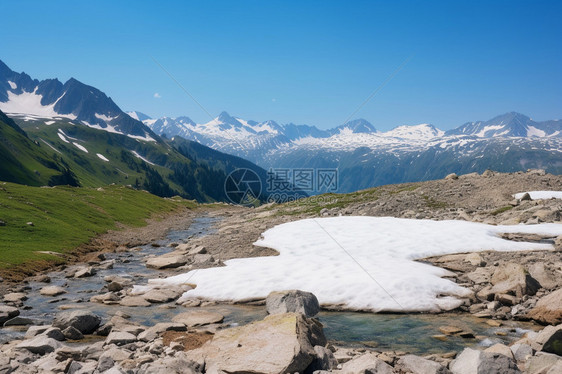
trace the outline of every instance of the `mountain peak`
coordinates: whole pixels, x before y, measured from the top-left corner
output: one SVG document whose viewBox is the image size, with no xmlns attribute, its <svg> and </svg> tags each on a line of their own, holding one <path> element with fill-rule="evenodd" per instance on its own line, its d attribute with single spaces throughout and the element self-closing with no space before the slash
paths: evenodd
<svg viewBox="0 0 562 374">
<path fill-rule="evenodd" d="M 357 119 L 346 122 L 346 123 L 335 128 L 329 131 L 332 134 L 336 134 L 340 133 L 344 131 L 350 132 L 355 134 L 360 133 L 376 133 L 377 131 L 375 127 L 371 123 L 364 119 Z"/>
</svg>

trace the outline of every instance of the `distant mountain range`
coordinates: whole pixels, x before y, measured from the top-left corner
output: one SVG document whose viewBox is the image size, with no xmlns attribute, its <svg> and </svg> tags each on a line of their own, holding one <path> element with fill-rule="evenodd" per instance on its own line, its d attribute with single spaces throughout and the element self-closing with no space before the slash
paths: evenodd
<svg viewBox="0 0 562 374">
<path fill-rule="evenodd" d="M 537 122 L 522 114 L 513 112 L 497 116 L 487 121 L 470 122 L 448 131 L 442 131 L 429 124 L 399 126 L 389 131 L 381 132 L 365 119 L 358 119 L 325 131 L 309 125 L 281 124 L 271 120 L 259 122 L 233 117 L 224 112 L 211 121 L 199 125 L 187 117 L 152 119 L 140 112 L 128 112 L 132 117 L 140 119 L 155 132 L 170 138 L 178 136 L 195 141 L 221 151 L 249 159 L 264 168 L 338 168 L 340 177 L 340 191 L 347 192 L 378 185 L 441 178 L 450 173 L 482 172 L 487 169 L 509 172 L 538 167 L 557 174 L 562 173 L 562 121 L 556 120 Z"/>
</svg>

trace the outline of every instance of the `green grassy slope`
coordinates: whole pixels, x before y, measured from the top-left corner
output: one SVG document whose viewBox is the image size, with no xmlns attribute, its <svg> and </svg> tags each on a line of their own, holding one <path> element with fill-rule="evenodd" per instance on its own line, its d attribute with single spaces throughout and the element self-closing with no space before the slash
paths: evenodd
<svg viewBox="0 0 562 374">
<path fill-rule="evenodd" d="M 26 135 L 12 120 L 5 116 L 0 111 L 0 180 L 20 183 L 37 186 L 50 184 L 56 177 L 61 175 L 65 167 L 54 160 L 45 149 L 31 140 Z"/>
<path fill-rule="evenodd" d="M 0 223 L 0 269 L 23 263 L 32 260 L 56 260 L 56 257 L 38 253 L 40 251 L 50 251 L 62 253 L 89 241 L 93 237 L 116 227 L 117 222 L 130 226 L 141 226 L 145 224 L 145 219 L 156 213 L 170 212 L 181 207 L 195 207 L 195 203 L 180 198 L 164 199 L 145 192 L 122 186 L 109 186 L 97 189 L 91 188 L 78 188 L 65 186 L 49 187 L 32 187 L 3 182 L 0 185 L 0 220 L 5 223 Z M 30 221 L 34 225 L 27 225 Z"/>
<path fill-rule="evenodd" d="M 176 195 L 204 202 L 226 200 L 223 189 L 215 189 L 216 185 L 222 185 L 226 177 L 224 170 L 203 164 L 181 154 L 170 145 L 162 141 L 147 141 L 134 139 L 123 135 L 95 129 L 68 120 L 48 121 L 25 118 L 16 118 L 17 123 L 27 134 L 37 144 L 53 159 L 68 166 L 76 176 L 81 186 L 92 187 L 103 186 L 111 183 L 134 186 L 135 188 L 144 189 L 159 196 L 168 197 Z"/>
</svg>

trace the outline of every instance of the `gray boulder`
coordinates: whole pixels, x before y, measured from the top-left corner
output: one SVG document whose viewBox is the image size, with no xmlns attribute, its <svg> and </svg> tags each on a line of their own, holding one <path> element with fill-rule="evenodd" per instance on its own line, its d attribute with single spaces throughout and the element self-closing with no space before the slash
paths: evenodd
<svg viewBox="0 0 562 374">
<path fill-rule="evenodd" d="M 517 263 L 508 263 L 497 268 L 491 279 L 492 287 L 491 292 L 495 294 L 512 294 L 520 298 L 524 295 L 534 295 L 541 287 L 539 283 L 530 275 L 528 273 L 522 265 Z"/>
<path fill-rule="evenodd" d="M 297 313 L 270 315 L 263 320 L 254 322 L 244 326 L 231 328 L 218 331 L 212 339 L 201 347 L 191 351 L 187 352 L 187 357 L 205 368 L 206 372 L 255 373 L 302 373 L 313 361 L 317 356 L 313 346 L 319 345 L 324 346 L 326 341 L 321 324 L 316 320 L 307 318 Z"/>
<path fill-rule="evenodd" d="M 454 374 L 495 374 L 499 373 L 506 374 L 517 374 L 521 373 L 514 360 L 502 354 L 478 351 L 470 348 L 465 348 L 457 358 L 451 362 L 449 367 L 451 372 Z"/>
<path fill-rule="evenodd" d="M 359 374 L 357 373 L 366 374 L 394 374 L 395 372 L 392 367 L 382 360 L 377 357 L 374 353 L 368 353 L 360 356 L 356 357 L 349 361 L 343 364 L 341 371 L 342 374 Z"/>
<path fill-rule="evenodd" d="M 269 294 L 266 299 L 267 314 L 299 313 L 309 317 L 315 316 L 320 310 L 319 302 L 315 295 L 309 292 L 297 290 L 290 290 L 286 291 L 274 291 Z"/>
<path fill-rule="evenodd" d="M 414 374 L 449 374 L 451 373 L 447 368 L 436 362 L 418 356 L 412 355 L 406 355 L 399 360 L 397 364 L 398 368 L 405 372 L 410 372 Z"/>
<path fill-rule="evenodd" d="M 59 328 L 63 330 L 70 326 L 74 327 L 78 330 L 83 334 L 88 334 L 93 333 L 100 324 L 101 318 L 97 315 L 91 312 L 84 310 L 76 310 L 72 311 L 67 311 L 57 314 L 53 322 L 53 326 Z"/>
<path fill-rule="evenodd" d="M 562 288 L 553 292 L 548 295 L 543 297 L 539 300 L 534 308 L 529 312 L 527 316 L 532 319 L 544 324 L 557 324 L 562 323 Z"/>
<path fill-rule="evenodd" d="M 14 307 L 5 305 L 0 305 L 0 325 L 2 325 L 7 321 L 19 315 L 20 313 L 18 309 Z"/>
<path fill-rule="evenodd" d="M 525 362 L 525 370 L 526 374 L 539 374 L 550 373 L 552 368 L 562 363 L 562 357 L 558 356 L 558 355 L 539 352 L 537 355 L 530 358 Z M 558 374 L 561 372 L 556 372 L 554 373 Z"/>
<path fill-rule="evenodd" d="M 84 338 L 83 334 L 77 329 L 72 326 L 68 327 L 62 331 L 62 333 L 66 339 L 75 340 L 80 340 Z"/>
<path fill-rule="evenodd" d="M 538 333 L 533 342 L 532 346 L 536 351 L 540 351 L 554 354 L 562 356 L 562 324 L 557 326 L 548 326 Z"/>
</svg>

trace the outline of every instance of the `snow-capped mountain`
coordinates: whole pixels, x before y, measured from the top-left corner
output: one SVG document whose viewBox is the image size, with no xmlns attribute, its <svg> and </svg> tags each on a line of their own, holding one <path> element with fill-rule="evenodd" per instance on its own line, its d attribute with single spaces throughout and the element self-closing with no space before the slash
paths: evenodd
<svg viewBox="0 0 562 374">
<path fill-rule="evenodd" d="M 451 172 L 463 173 L 491 168 L 501 171 L 515 171 L 533 167 L 540 167 L 555 173 L 562 173 L 562 121 L 557 120 L 537 122 L 520 113 L 508 113 L 489 120 L 469 123 L 445 132 L 429 124 L 403 125 L 386 132 L 377 131 L 374 126 L 364 119 L 354 120 L 330 130 L 322 130 L 310 125 L 280 124 L 273 121 L 257 122 L 234 117 L 223 111 L 219 116 L 204 124 L 196 124 L 187 117 L 152 119 L 142 121 L 157 133 L 171 137 L 179 136 L 199 142 L 212 148 L 246 158 L 265 168 L 339 168 L 342 191 L 350 191 L 387 183 L 407 182 L 442 177 Z"/>
<path fill-rule="evenodd" d="M 446 135 L 471 135 L 484 138 L 499 137 L 539 137 L 556 136 L 560 135 L 562 127 L 562 121 L 557 120 L 553 121 L 539 122 L 535 122 L 530 118 L 522 114 L 514 112 L 510 112 L 493 118 L 487 121 L 469 122 L 453 130 L 447 131 Z"/>
<path fill-rule="evenodd" d="M 96 88 L 86 85 L 73 78 L 63 84 L 58 79 L 48 79 L 41 81 L 32 78 L 25 73 L 18 73 L 11 70 L 7 65 L 0 61 L 0 110 L 12 116 L 26 116 L 30 118 L 48 118 L 57 119 L 66 118 L 87 126 L 125 135 L 139 139 L 148 140 L 154 140 L 157 136 L 141 122 L 126 114 L 114 103 L 112 99 Z"/>
</svg>

